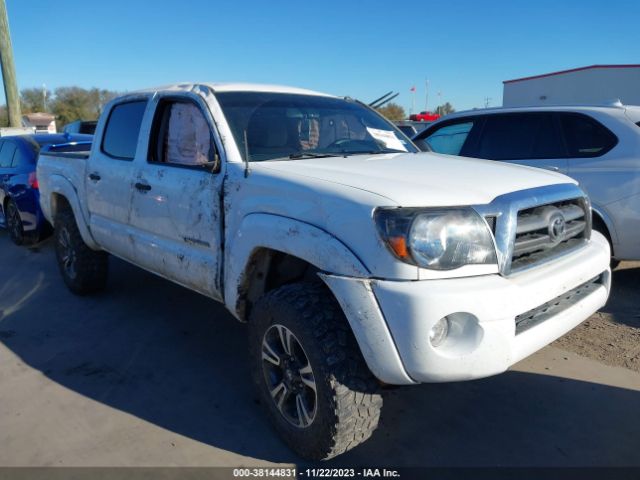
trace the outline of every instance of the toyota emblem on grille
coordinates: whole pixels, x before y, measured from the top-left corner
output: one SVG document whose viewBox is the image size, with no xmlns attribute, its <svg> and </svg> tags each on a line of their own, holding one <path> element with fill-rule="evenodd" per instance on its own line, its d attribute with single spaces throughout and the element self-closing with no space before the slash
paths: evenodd
<svg viewBox="0 0 640 480">
<path fill-rule="evenodd" d="M 553 243 L 557 243 L 563 240 L 565 235 L 566 227 L 566 221 L 564 217 L 561 213 L 555 213 L 551 218 L 549 223 L 548 232 L 550 239 Z"/>
</svg>

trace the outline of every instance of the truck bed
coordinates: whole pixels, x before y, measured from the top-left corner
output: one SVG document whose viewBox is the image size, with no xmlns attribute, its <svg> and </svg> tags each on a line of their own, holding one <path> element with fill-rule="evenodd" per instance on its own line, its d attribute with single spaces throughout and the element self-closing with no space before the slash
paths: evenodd
<svg viewBox="0 0 640 480">
<path fill-rule="evenodd" d="M 44 216 L 51 222 L 53 221 L 51 213 L 51 195 L 56 192 L 61 184 L 66 184 L 76 192 L 78 199 L 85 199 L 85 176 L 87 165 L 88 152 L 41 152 L 38 158 L 37 167 L 37 175 L 40 186 L 41 197 L 40 198 L 41 205 Z M 81 202 L 81 207 L 83 211 L 86 207 L 85 202 Z M 86 219 L 87 211 L 82 212 Z"/>
</svg>

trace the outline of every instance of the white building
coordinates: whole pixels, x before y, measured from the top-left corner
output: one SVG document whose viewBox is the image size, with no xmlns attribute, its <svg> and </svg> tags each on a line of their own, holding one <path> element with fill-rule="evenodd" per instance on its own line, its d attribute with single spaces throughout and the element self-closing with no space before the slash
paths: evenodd
<svg viewBox="0 0 640 480">
<path fill-rule="evenodd" d="M 22 123 L 23 127 L 32 127 L 35 129 L 35 133 L 56 133 L 56 129 L 55 116 L 51 114 L 42 112 L 37 112 L 35 113 L 24 114 L 22 118 Z"/>
<path fill-rule="evenodd" d="M 640 63 L 630 65 L 595 65 L 539 75 L 511 80 L 503 81 L 503 106 L 507 107 L 522 106 L 589 104 L 606 104 L 611 103 L 618 99 L 624 104 L 631 105 L 640 105 Z"/>
</svg>

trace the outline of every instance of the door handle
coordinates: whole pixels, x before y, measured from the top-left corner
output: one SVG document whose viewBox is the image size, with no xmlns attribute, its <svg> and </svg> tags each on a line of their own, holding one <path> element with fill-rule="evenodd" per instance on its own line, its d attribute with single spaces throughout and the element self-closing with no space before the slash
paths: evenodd
<svg viewBox="0 0 640 480">
<path fill-rule="evenodd" d="M 550 165 L 547 165 L 543 168 L 547 168 L 546 169 L 558 172 L 560 169 L 559 167 Z"/>
<path fill-rule="evenodd" d="M 144 183 L 136 182 L 134 185 L 136 189 L 142 192 L 145 192 L 151 190 L 152 187 L 148 184 Z"/>
<path fill-rule="evenodd" d="M 99 181 L 101 178 L 101 176 L 97 173 L 93 172 L 88 175 L 89 179 L 95 182 Z"/>
</svg>

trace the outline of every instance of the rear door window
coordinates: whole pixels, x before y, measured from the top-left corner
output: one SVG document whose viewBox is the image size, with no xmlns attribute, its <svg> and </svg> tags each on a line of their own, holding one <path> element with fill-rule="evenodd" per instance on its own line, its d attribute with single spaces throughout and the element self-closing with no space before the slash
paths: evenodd
<svg viewBox="0 0 640 480">
<path fill-rule="evenodd" d="M 476 148 L 472 155 L 479 158 L 497 160 L 547 159 L 566 157 L 566 153 L 552 115 L 547 113 L 519 113 L 517 114 L 489 115 L 485 116 L 485 123 Z"/>
<path fill-rule="evenodd" d="M 562 113 L 559 114 L 565 141 L 567 146 L 568 152 L 570 158 L 584 158 L 597 157 L 605 154 L 609 151 L 616 145 L 618 140 L 616 136 L 603 125 L 587 115 L 575 113 Z"/>
<path fill-rule="evenodd" d="M 15 153 L 13 157 L 12 166 L 15 167 L 23 167 L 33 163 L 33 157 L 26 153 L 24 147 L 17 147 Z M 29 151 L 31 150 L 26 150 Z"/>
<path fill-rule="evenodd" d="M 459 122 L 442 126 L 416 142 L 421 149 L 425 150 L 425 146 L 432 151 L 438 153 L 452 155 L 460 155 L 474 125 L 474 120 L 468 120 L 463 122 Z"/>
<path fill-rule="evenodd" d="M 553 114 L 535 114 L 539 119 L 536 131 L 532 152 L 531 159 L 543 159 L 566 158 L 567 154 L 562 138 L 558 124 Z"/>
<path fill-rule="evenodd" d="M 105 129 L 103 137 L 102 148 L 103 152 L 113 158 L 125 160 L 132 160 L 135 156 L 141 124 L 147 102 L 148 101 L 132 101 L 116 105 L 111 111 Z"/>
<path fill-rule="evenodd" d="M 4 141 L 0 148 L 0 168 L 11 168 L 13 163 L 13 158 L 15 154 L 16 150 L 16 145 L 11 141 Z"/>
</svg>

